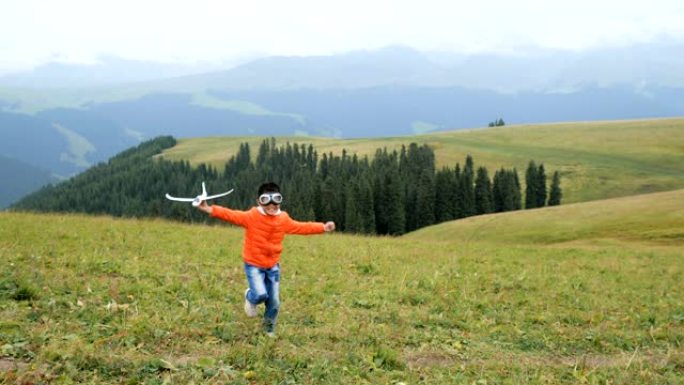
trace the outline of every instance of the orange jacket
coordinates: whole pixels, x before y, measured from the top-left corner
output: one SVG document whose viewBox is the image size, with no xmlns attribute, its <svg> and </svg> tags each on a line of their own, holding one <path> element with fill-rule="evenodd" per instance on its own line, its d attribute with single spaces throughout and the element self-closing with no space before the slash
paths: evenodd
<svg viewBox="0 0 684 385">
<path fill-rule="evenodd" d="M 324 224 L 316 222 L 299 222 L 291 219 L 286 212 L 280 211 L 279 215 L 268 215 L 261 212 L 256 206 L 247 211 L 233 210 L 213 204 L 211 216 L 245 228 L 245 236 L 243 244 L 243 258 L 246 263 L 263 268 L 270 268 L 279 262 L 280 256 L 283 248 L 282 243 L 285 234 L 319 234 L 324 232 Z"/>
</svg>

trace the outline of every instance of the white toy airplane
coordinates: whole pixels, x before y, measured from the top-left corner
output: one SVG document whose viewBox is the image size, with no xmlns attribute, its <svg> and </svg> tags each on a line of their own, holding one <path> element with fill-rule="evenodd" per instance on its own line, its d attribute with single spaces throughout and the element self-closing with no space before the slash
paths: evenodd
<svg viewBox="0 0 684 385">
<path fill-rule="evenodd" d="M 174 197 L 167 193 L 166 198 L 170 200 L 184 202 L 191 202 L 194 207 L 200 206 L 200 202 L 225 196 L 233 192 L 234 188 L 226 192 L 214 195 L 208 196 L 204 182 L 202 182 L 202 194 L 197 196 L 194 198 L 182 198 Z"/>
</svg>

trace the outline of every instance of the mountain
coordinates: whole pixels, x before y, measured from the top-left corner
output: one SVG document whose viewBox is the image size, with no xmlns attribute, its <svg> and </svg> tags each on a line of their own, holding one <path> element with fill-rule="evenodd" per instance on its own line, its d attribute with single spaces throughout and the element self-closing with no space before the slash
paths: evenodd
<svg viewBox="0 0 684 385">
<path fill-rule="evenodd" d="M 89 94 L 94 102 L 102 102 L 106 95 L 122 89 L 138 89 L 144 94 L 166 92 L 195 92 L 209 89 L 230 90 L 260 90 L 352 88 L 361 88 L 392 85 L 427 87 L 461 87 L 508 92 L 535 91 L 552 92 L 576 90 L 587 86 L 606 87 L 618 85 L 640 87 L 684 87 L 684 42 L 663 40 L 651 43 L 582 51 L 573 51 L 530 49 L 514 52 L 464 54 L 448 52 L 423 52 L 403 46 L 394 46 L 372 51 L 359 51 L 327 56 L 279 56 L 259 58 L 227 69 L 219 69 L 219 65 L 178 65 L 135 61 L 112 57 L 103 57 L 98 63 L 89 65 L 81 64 L 49 63 L 32 70 L 0 76 L 0 87 L 21 89 L 58 87 L 67 88 L 81 87 L 80 92 Z"/>
<path fill-rule="evenodd" d="M 44 165 L 55 174 L 75 173 L 79 168 L 66 162 L 69 144 L 67 138 L 59 133 L 59 131 L 51 122 L 29 115 L 0 112 L 0 127 L 2 131 L 2 141 L 0 141 L 0 155 L 18 160 L 36 167 Z"/>
<path fill-rule="evenodd" d="M 651 87 L 684 87 L 684 43 L 664 41 L 661 42 L 578 52 L 570 51 L 532 49 L 515 53 L 500 53 L 462 54 L 443 52 L 421 52 L 410 48 L 398 46 L 371 51 L 356 51 L 332 56 L 288 57 L 269 57 L 257 59 L 229 70 L 182 77 L 170 81 L 176 88 L 195 89 L 242 90 L 351 89 L 383 86 L 460 87 L 490 90 L 509 93 L 526 91 L 553 92 L 577 90 L 587 86 L 600 87 L 620 86 Z M 168 89 L 166 82 L 149 85 L 157 89 Z"/>
<path fill-rule="evenodd" d="M 51 170 L 55 175 L 70 176 L 142 140 L 162 135 L 172 135 L 178 138 L 213 136 L 263 136 L 308 135 L 341 137 L 345 138 L 408 135 L 452 129 L 481 127 L 500 117 L 508 124 L 648 118 L 684 115 L 684 89 L 653 88 L 647 91 L 620 87 L 602 88 L 594 87 L 571 93 L 549 93 L 523 92 L 515 94 L 503 94 L 488 90 L 474 90 L 457 87 L 439 87 L 382 86 L 356 89 L 305 89 L 270 91 L 210 91 L 202 94 L 164 93 L 147 95 L 137 99 L 93 104 L 81 109 L 61 108 L 44 110 L 33 115 L 0 112 L 0 123 L 5 139 L 0 145 L 0 153 Z"/>
<path fill-rule="evenodd" d="M 0 178 L 3 182 L 0 186 L 0 209 L 5 208 L 21 198 L 29 191 L 33 191 L 46 184 L 57 181 L 48 171 L 39 169 L 21 161 L 0 155 Z"/>
<path fill-rule="evenodd" d="M 215 91 L 211 95 L 223 100 L 245 100 L 271 111 L 283 111 L 305 117 L 305 121 L 300 130 L 314 135 L 335 136 L 344 138 L 407 135 L 443 130 L 482 127 L 500 117 L 510 124 L 554 122 L 565 121 L 586 121 L 678 116 L 684 115 L 684 89 L 653 88 L 648 91 L 615 86 L 609 88 L 589 87 L 572 93 L 528 92 L 504 94 L 489 90 L 476 90 L 459 87 L 378 86 L 370 88 L 348 89 L 305 89 L 270 91 Z"/>
<path fill-rule="evenodd" d="M 9 87 L 55 88 L 88 87 L 140 82 L 184 76 L 218 70 L 216 65 L 204 64 L 186 65 L 129 60 L 109 55 L 99 57 L 95 63 L 85 64 L 80 64 L 57 62 L 49 62 L 30 70 L 6 74 L 0 77 L 0 86 Z"/>
<path fill-rule="evenodd" d="M 396 136 L 484 126 L 500 117 L 508 124 L 684 116 L 684 43 L 664 42 L 583 52 L 531 50 L 514 54 L 504 53 L 467 55 L 439 52 L 422 52 L 404 47 L 390 47 L 374 51 L 360 51 L 330 56 L 261 58 L 230 69 L 194 74 L 210 67 L 188 67 L 106 58 L 96 65 L 47 64 L 30 72 L 0 76 L 0 154 L 46 170 L 59 177 L 72 176 L 130 146 L 160 135 L 177 137 L 257 135 L 261 136 L 310 135 L 347 138 Z"/>
</svg>

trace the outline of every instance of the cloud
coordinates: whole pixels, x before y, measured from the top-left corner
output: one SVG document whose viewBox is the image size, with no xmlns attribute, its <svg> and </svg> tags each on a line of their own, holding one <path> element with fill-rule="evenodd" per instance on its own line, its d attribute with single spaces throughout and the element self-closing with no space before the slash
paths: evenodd
<svg viewBox="0 0 684 385">
<path fill-rule="evenodd" d="M 648 2 L 637 0 L 568 1 L 520 0 L 514 2 L 503 0 L 466 1 L 424 0 L 419 2 L 405 0 L 347 1 L 279 0 L 240 1 L 228 0 L 145 0 L 96 1 L 92 0 L 64 0 L 56 2 L 37 0 L 23 0 L 4 4 L 0 17 L 0 69 L 28 65 L 55 59 L 67 61 L 88 62 L 103 54 L 114 54 L 125 58 L 164 61 L 216 61 L 254 53 L 288 55 L 332 54 L 357 49 L 373 49 L 388 45 L 406 45 L 425 50 L 451 50 L 464 52 L 513 50 L 527 46 L 580 50 L 599 46 L 644 42 L 664 36 L 684 38 L 684 6 L 680 1 L 654 0 Z"/>
</svg>

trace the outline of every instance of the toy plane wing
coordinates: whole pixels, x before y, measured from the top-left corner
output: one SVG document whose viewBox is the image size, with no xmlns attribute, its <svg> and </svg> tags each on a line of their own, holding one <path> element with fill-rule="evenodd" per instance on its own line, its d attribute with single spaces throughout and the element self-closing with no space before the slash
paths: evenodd
<svg viewBox="0 0 684 385">
<path fill-rule="evenodd" d="M 165 195 L 167 199 L 175 201 L 184 202 L 191 202 L 193 206 L 197 207 L 203 201 L 214 199 L 225 196 L 233 192 L 234 188 L 226 192 L 209 196 L 207 193 L 205 184 L 206 183 L 202 182 L 202 193 L 194 198 L 176 197 L 172 196 L 168 193 Z"/>
<path fill-rule="evenodd" d="M 225 196 L 233 192 L 235 190 L 233 189 L 232 189 L 228 191 L 223 193 L 218 194 L 205 197 L 204 196 L 204 200 L 208 200 L 217 198 Z"/>
<path fill-rule="evenodd" d="M 167 199 L 175 201 L 186 202 L 191 202 L 195 200 L 195 198 L 184 198 L 174 197 L 167 193 L 166 196 Z"/>
</svg>

